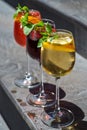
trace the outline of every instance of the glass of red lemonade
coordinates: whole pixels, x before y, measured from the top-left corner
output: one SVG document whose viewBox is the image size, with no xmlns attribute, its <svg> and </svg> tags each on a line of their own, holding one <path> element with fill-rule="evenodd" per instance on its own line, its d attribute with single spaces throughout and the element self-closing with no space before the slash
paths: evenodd
<svg viewBox="0 0 87 130">
<path fill-rule="evenodd" d="M 14 38 L 17 44 L 21 45 L 20 46 L 25 48 L 26 50 L 26 44 L 27 46 L 26 42 L 27 38 L 26 40 L 26 36 L 23 31 L 23 28 L 20 21 L 21 19 L 25 14 L 24 10 L 23 12 L 22 10 L 21 13 L 20 11 L 14 19 L 14 28 L 13 32 L 14 34 Z M 23 87 L 28 88 L 38 86 L 40 83 L 37 77 L 35 77 L 35 75 L 31 72 L 29 72 L 29 61 L 28 62 L 28 72 L 25 73 L 23 77 L 21 76 L 20 78 L 16 78 L 15 80 L 15 84 L 19 87 Z M 29 9 L 29 15 L 33 16 L 34 17 L 38 17 L 36 18 L 41 19 L 41 15 L 39 11 L 31 9 L 30 11 Z M 29 58 L 27 59 L 29 60 Z M 28 58 L 28 55 L 27 56 Z"/>
</svg>

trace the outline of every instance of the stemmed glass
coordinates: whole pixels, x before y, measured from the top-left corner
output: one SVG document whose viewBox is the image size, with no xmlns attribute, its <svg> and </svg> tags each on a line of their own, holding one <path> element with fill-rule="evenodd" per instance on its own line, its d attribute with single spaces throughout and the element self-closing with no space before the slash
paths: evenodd
<svg viewBox="0 0 87 130">
<path fill-rule="evenodd" d="M 39 85 L 40 83 L 37 77 L 36 78 L 32 71 L 30 71 L 29 64 L 29 57 L 27 54 L 28 65 L 28 69 L 26 73 L 23 77 L 17 78 L 15 79 L 15 83 L 18 87 L 22 87 L 29 88 L 33 86 L 34 86 L 34 87 Z M 18 13 L 14 20 L 14 36 L 16 43 L 17 43 L 23 47 L 27 48 L 26 47 L 26 35 L 24 34 L 22 26 L 20 20 L 25 14 L 25 13 L 26 12 L 22 11 Z M 29 12 L 29 15 L 37 17 L 40 19 L 41 19 L 41 15 L 39 11 L 31 9 Z"/>
<path fill-rule="evenodd" d="M 41 63 L 43 67 L 46 72 L 54 77 L 55 77 L 56 85 L 56 101 L 55 110 L 50 112 L 43 111 L 41 115 L 41 118 L 42 122 L 51 127 L 56 128 L 60 128 L 68 126 L 73 123 L 74 119 L 74 116 L 72 112 L 66 108 L 60 106 L 59 95 L 59 84 L 57 87 L 57 82 L 60 78 L 60 77 L 65 75 L 69 73 L 72 69 L 74 65 L 75 61 L 75 45 L 73 36 L 71 32 L 67 30 L 60 29 L 55 31 L 57 32 L 53 34 L 47 39 L 47 42 L 44 42 L 42 47 L 41 50 Z"/>
<path fill-rule="evenodd" d="M 41 48 L 37 48 L 38 41 L 41 36 L 39 37 L 39 35 L 37 31 L 33 30 L 34 31 L 30 33 L 33 33 L 31 34 L 27 37 L 27 50 L 30 56 L 38 61 L 40 65 L 41 73 L 41 77 L 42 75 L 41 80 L 42 80 L 41 83 L 40 88 L 40 92 L 38 94 L 34 94 L 30 93 L 29 94 L 27 97 L 27 102 L 32 105 L 35 106 L 41 107 L 45 107 L 50 106 L 55 104 L 55 95 L 54 93 L 45 91 L 44 88 L 45 87 L 43 81 L 43 70 L 41 64 L 40 57 L 41 53 L 39 52 L 41 52 Z M 55 31 L 55 24 L 53 20 L 44 18 L 42 20 L 46 26 L 46 24 L 48 24 L 52 27 L 52 31 Z M 40 31 L 42 31 L 42 29 L 43 29 L 45 33 L 45 31 L 44 27 L 39 29 L 41 30 Z M 31 36 L 35 37 L 34 38 L 34 41 L 33 38 Z M 36 37 L 38 38 L 35 38 Z"/>
</svg>

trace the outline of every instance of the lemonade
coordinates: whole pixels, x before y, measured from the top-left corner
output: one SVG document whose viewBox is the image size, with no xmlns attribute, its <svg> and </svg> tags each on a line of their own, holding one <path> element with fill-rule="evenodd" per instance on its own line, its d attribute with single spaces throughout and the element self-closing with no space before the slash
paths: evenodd
<svg viewBox="0 0 87 130">
<path fill-rule="evenodd" d="M 59 31 L 58 36 L 58 38 L 52 39 L 48 38 L 47 42 L 45 42 L 44 41 L 43 46 L 41 50 L 42 53 L 41 54 L 42 64 L 45 70 L 50 74 L 56 77 L 59 77 L 65 75 L 71 71 L 74 65 L 75 59 L 75 50 L 74 41 L 71 35 L 66 33 L 60 33 Z"/>
<path fill-rule="evenodd" d="M 63 106 L 61 106 L 60 101 L 60 86 L 61 85 L 57 84 L 60 78 L 65 75 L 69 73 L 72 69 L 74 65 L 75 61 L 75 47 L 74 38 L 71 32 L 67 30 L 61 29 L 56 29 L 56 31 L 55 33 L 51 33 L 51 36 L 50 34 L 45 42 L 44 41 L 41 50 L 41 60 L 42 66 L 46 72 L 54 77 L 55 77 L 56 93 L 56 103 L 55 107 L 53 111 L 47 111 L 49 112 L 44 111 L 41 116 L 42 121 L 48 126 L 52 127 L 53 128 L 61 128 L 66 127 L 72 124 L 74 120 L 74 116 L 71 110 Z"/>
</svg>

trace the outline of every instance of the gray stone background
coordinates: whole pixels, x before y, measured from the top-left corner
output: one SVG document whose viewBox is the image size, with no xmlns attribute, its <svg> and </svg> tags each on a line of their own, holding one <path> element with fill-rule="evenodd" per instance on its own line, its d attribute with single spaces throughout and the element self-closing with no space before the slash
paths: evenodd
<svg viewBox="0 0 87 130">
<path fill-rule="evenodd" d="M 28 89 L 21 89 L 15 86 L 14 84 L 14 80 L 17 76 L 21 76 L 22 75 L 26 72 L 27 68 L 27 60 L 25 50 L 25 48 L 20 47 L 15 41 L 13 35 L 13 15 L 15 11 L 14 8 L 9 5 L 3 1 L 1 0 L 0 3 L 0 77 L 1 81 L 4 85 L 3 88 L 6 93 L 15 105 L 17 109 L 27 123 L 31 129 L 36 129 L 41 130 L 39 129 L 46 130 L 50 130 L 50 128 L 44 125 L 40 120 L 40 114 L 43 110 L 42 108 L 38 108 L 34 107 L 31 106 L 26 103 L 26 98 L 29 93 Z M 82 51 L 81 55 L 80 56 L 77 52 L 76 55 L 76 62 L 73 70 L 70 74 L 66 76 L 61 79 L 61 88 L 65 91 L 66 95 L 63 100 L 65 100 L 69 102 L 74 104 L 73 108 L 76 110 L 74 110 L 77 120 L 79 117 L 79 123 L 80 121 L 78 128 L 80 130 L 84 129 L 85 130 L 87 129 L 87 78 L 86 80 L 87 74 L 87 61 L 86 57 L 87 50 L 86 52 L 87 47 L 86 38 L 86 23 L 87 25 L 86 18 L 87 14 L 86 13 L 87 4 L 86 0 L 80 1 L 76 0 L 70 0 L 70 6 L 68 0 L 58 0 L 60 1 L 54 0 L 55 1 L 49 0 L 45 0 L 42 2 L 48 2 L 47 5 L 49 2 L 49 5 L 54 7 L 54 3 L 58 1 L 58 4 L 55 4 L 55 8 L 57 8 L 64 13 L 66 13 L 71 16 L 71 15 L 81 22 L 82 24 L 78 26 L 76 26 L 78 31 L 76 31 L 78 36 L 77 40 L 80 36 L 80 38 L 84 39 L 85 42 L 79 45 L 77 43 L 78 47 L 76 48 L 83 48 L 79 50 Z M 40 76 L 38 70 L 38 66 L 36 70 L 36 68 L 34 65 L 35 63 L 37 67 L 38 65 L 37 61 L 33 61 L 31 58 L 31 64 L 34 71 L 37 72 L 38 76 Z M 49 76 L 45 74 L 44 75 L 44 79 L 45 81 L 50 83 L 54 83 L 54 79 Z M 27 112 L 30 112 L 28 111 L 32 111 L 36 113 L 36 118 L 32 120 L 28 117 Z M 17 99 L 20 99 L 27 104 L 26 106 L 22 106 L 18 101 Z M 80 112 L 79 114 L 78 107 L 84 113 L 84 117 L 81 119 Z M 79 32 L 80 34 L 85 33 L 85 40 L 84 37 L 80 35 L 79 36 Z M 78 8 L 77 12 L 74 12 L 76 8 Z M 16 93 L 12 93 L 15 89 Z M 79 26 L 83 26 L 80 29 Z M 84 57 L 83 54 L 84 51 L 85 55 Z M 77 130 L 77 126 L 75 130 Z M 69 129 L 65 128 L 65 130 Z M 74 24 L 77 25 L 77 23 Z"/>
</svg>

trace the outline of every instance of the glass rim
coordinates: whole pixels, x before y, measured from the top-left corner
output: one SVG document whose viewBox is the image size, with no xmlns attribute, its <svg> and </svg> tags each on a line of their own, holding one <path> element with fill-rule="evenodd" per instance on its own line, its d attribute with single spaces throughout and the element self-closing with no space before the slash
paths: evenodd
<svg viewBox="0 0 87 130">
<path fill-rule="evenodd" d="M 42 20 L 47 20 L 55 23 L 54 20 L 47 18 L 42 18 Z"/>
<path fill-rule="evenodd" d="M 29 9 L 29 11 L 34 11 L 41 12 L 39 10 L 35 9 Z"/>
<path fill-rule="evenodd" d="M 59 32 L 65 32 L 72 35 L 73 37 L 73 35 L 72 31 L 71 31 L 67 29 L 59 28 L 60 29 L 56 29 L 56 33 Z"/>
<path fill-rule="evenodd" d="M 42 21 L 46 21 L 51 24 L 53 24 L 54 28 L 55 28 L 56 25 L 55 24 L 54 20 L 47 18 L 42 18 Z"/>
</svg>

